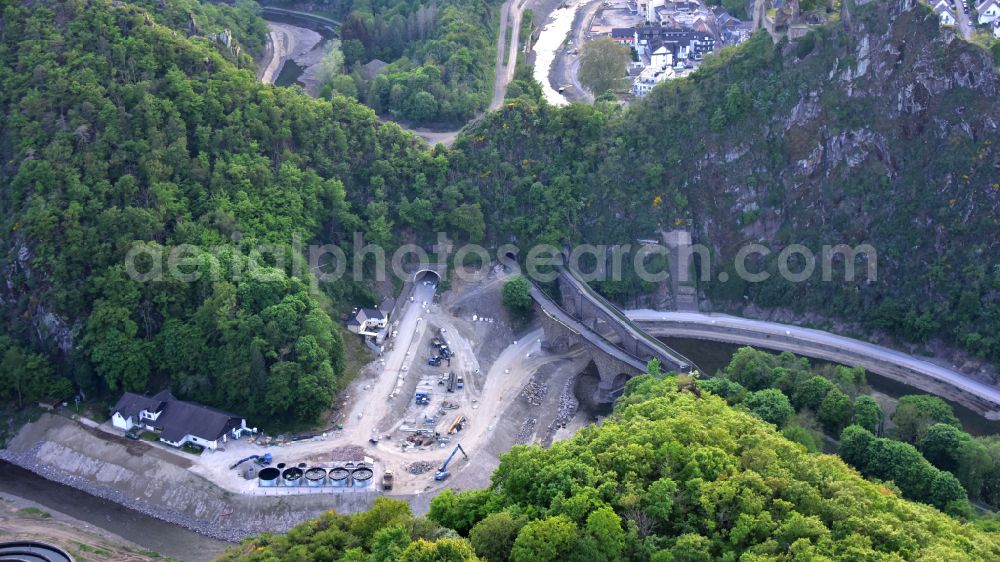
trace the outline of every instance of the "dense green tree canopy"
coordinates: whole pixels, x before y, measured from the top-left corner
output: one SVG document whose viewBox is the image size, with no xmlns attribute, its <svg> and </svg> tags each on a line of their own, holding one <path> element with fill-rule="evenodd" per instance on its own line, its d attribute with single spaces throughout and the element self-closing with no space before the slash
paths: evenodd
<svg viewBox="0 0 1000 562">
<path fill-rule="evenodd" d="M 413 516 L 406 502 L 379 497 L 368 511 L 348 516 L 330 512 L 316 519 L 299 525 L 284 535 L 266 534 L 250 539 L 226 552 L 219 561 L 271 562 L 276 560 L 394 562 L 480 562 L 468 541 L 454 537 L 454 533 L 423 518 Z"/>
<path fill-rule="evenodd" d="M 517 275 L 505 281 L 502 291 L 502 300 L 505 307 L 514 314 L 523 316 L 529 313 L 533 305 L 533 300 L 530 293 L 531 287 L 530 282 L 524 277 Z"/>
<path fill-rule="evenodd" d="M 421 201 L 425 213 L 461 207 L 455 219 L 471 238 L 483 235 L 472 202 L 459 190 L 443 195 L 448 164 L 441 155 L 423 149 L 395 125 L 380 125 L 372 112 L 347 99 L 313 100 L 294 90 L 260 85 L 251 71 L 238 69 L 227 46 L 170 30 L 187 8 L 205 31 L 225 26 L 248 36 L 259 26 L 239 24 L 249 8 L 178 2 L 117 5 L 101 0 L 90 4 L 59 2 L 28 6 L 18 2 L 3 2 L 4 25 L 20 33 L 0 35 L 0 106 L 5 117 L 0 154 L 8 164 L 0 178 L 7 249 L 21 260 L 8 288 L 11 322 L 4 331 L 40 350 L 57 353 L 56 369 L 91 396 L 171 387 L 178 395 L 234 410 L 262 427 L 285 423 L 311 423 L 329 407 L 345 373 L 341 335 L 329 315 L 368 299 L 368 288 L 346 280 L 315 287 L 302 245 L 312 241 L 341 245 L 349 255 L 353 231 L 388 247 L 396 237 L 392 227 L 400 200 Z M 56 351 L 52 338 L 37 337 L 42 325 L 64 327 L 77 341 Z M 49 392 L 50 371 L 38 369 L 40 384 L 21 393 L 21 400 Z"/>
<path fill-rule="evenodd" d="M 378 112 L 402 120 L 423 123 L 456 125 L 469 120 L 489 102 L 496 54 L 498 0 L 445 0 L 436 2 L 422 1 L 356 2 L 345 16 L 342 28 L 344 63 L 353 73 L 357 97 Z M 360 68 L 374 59 L 390 63 L 369 81 L 362 79 Z"/>
<path fill-rule="evenodd" d="M 624 46 L 609 38 L 603 38 L 586 42 L 583 46 L 580 58 L 579 78 L 582 84 L 595 95 L 599 96 L 609 91 L 617 91 L 627 85 L 626 74 L 626 68 L 631 59 L 629 48 Z"/>
<path fill-rule="evenodd" d="M 938 397 L 927 395 L 909 395 L 901 398 L 892 416 L 894 427 L 894 436 L 910 443 L 916 443 L 924 438 L 929 428 L 933 425 L 939 423 L 960 427 L 959 421 L 955 416 L 950 406 Z"/>
<path fill-rule="evenodd" d="M 873 433 L 877 433 L 881 430 L 884 414 L 879 404 L 870 396 L 864 395 L 857 397 L 854 403 L 854 414 L 853 423 L 861 426 Z"/>
<path fill-rule="evenodd" d="M 473 550 L 488 560 L 799 560 L 870 560 L 925 559 L 993 560 L 1000 556 L 1000 539 L 930 507 L 902 499 L 892 486 L 868 482 L 835 456 L 808 453 L 776 432 L 773 427 L 703 391 L 700 395 L 682 389 L 674 378 L 642 376 L 630 381 L 613 414 L 601 424 L 588 426 L 566 441 L 558 441 L 548 448 L 517 446 L 502 457 L 489 489 L 458 493 L 444 491 L 432 501 L 430 517 L 436 524 L 454 523 L 470 536 L 471 546 L 457 539 L 440 539 L 441 531 L 409 515 L 405 506 L 380 497 L 372 511 L 348 517 L 332 515 L 298 527 L 286 536 L 265 536 L 233 549 L 224 560 L 280 560 L 293 551 L 312 556 L 324 547 L 333 561 L 350 549 L 361 557 L 379 553 L 454 552 L 466 557 Z M 877 466 L 890 471 L 896 486 L 919 486 L 930 502 L 953 511 L 964 503 L 964 492 L 953 476 L 933 468 L 907 443 L 878 438 L 856 425 L 844 431 L 842 453 L 851 460 L 891 458 L 894 462 Z"/>
<path fill-rule="evenodd" d="M 824 432 L 830 441 L 835 441 L 848 424 L 862 427 L 870 434 L 881 434 L 884 420 L 882 408 L 868 392 L 864 370 L 839 366 L 811 367 L 808 362 L 785 353 L 777 355 L 752 348 L 740 348 L 717 378 L 698 382 L 700 387 L 726 399 L 729 404 L 743 407 L 766 421 L 785 420 L 782 435 L 811 451 L 820 451 Z M 936 480 L 939 491 L 938 498 L 949 498 L 946 502 L 934 504 L 945 509 L 952 499 L 955 481 L 963 487 L 969 498 L 996 506 L 1000 487 L 1000 470 L 992 464 L 1000 457 L 1000 443 L 994 438 L 975 438 L 962 430 L 949 405 L 939 398 L 925 395 L 908 395 L 900 398 L 892 422 L 900 420 L 903 425 L 894 427 L 888 438 L 866 452 L 879 451 L 884 453 L 881 457 L 870 459 L 858 455 L 855 444 L 841 442 L 841 454 L 865 474 L 890 481 L 902 474 L 909 477 L 906 485 L 898 484 L 906 497 L 926 502 L 935 502 L 929 487 Z M 750 393 L 731 376 L 755 385 L 770 382 L 772 388 Z M 896 457 L 906 459 L 911 470 L 900 473 L 892 472 L 889 467 Z M 784 403 L 775 393 L 790 397 L 796 411 L 794 417 L 777 404 Z M 910 435 L 918 436 L 913 447 L 900 447 L 898 440 Z M 964 513 L 965 504 L 961 502 L 948 508 L 957 513 Z M 920 476 L 926 480 L 926 486 L 917 485 Z M 858 433 L 844 431 L 857 438 Z"/>
<path fill-rule="evenodd" d="M 767 422 L 773 424 L 779 428 L 783 427 L 794 414 L 794 410 L 788 398 L 778 389 L 765 389 L 749 394 L 742 402 L 754 415 Z"/>
</svg>

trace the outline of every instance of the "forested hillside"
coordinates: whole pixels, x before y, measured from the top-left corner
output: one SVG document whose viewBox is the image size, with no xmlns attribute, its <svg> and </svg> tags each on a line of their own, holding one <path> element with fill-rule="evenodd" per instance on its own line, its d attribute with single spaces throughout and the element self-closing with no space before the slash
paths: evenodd
<svg viewBox="0 0 1000 562">
<path fill-rule="evenodd" d="M 224 38 L 224 33 L 228 30 L 232 35 L 233 43 L 246 49 L 246 52 L 237 52 L 231 45 L 221 51 L 230 55 L 230 59 L 242 65 L 252 66 L 254 59 L 262 54 L 265 46 L 267 27 L 261 18 L 259 5 L 251 0 L 238 0 L 232 3 L 215 3 L 196 0 L 174 0 L 167 2 L 156 0 L 137 0 L 129 3 L 143 8 L 152 14 L 157 22 L 182 32 L 191 37 L 204 37 L 220 45 Z"/>
<path fill-rule="evenodd" d="M 321 95 L 340 94 L 360 100 L 384 117 L 421 125 L 459 127 L 485 109 L 491 100 L 496 53 L 500 0 L 320 0 L 316 2 L 282 0 L 275 3 L 295 9 L 322 13 L 341 21 L 339 53 L 333 57 L 333 76 L 327 76 Z"/>
<path fill-rule="evenodd" d="M 703 387 L 776 426 L 785 436 L 812 451 L 819 451 L 825 440 L 841 442 L 839 454 L 866 476 L 895 481 L 904 497 L 929 504 L 956 515 L 968 514 L 970 507 L 965 497 L 994 508 L 1000 506 L 1000 443 L 995 436 L 974 437 L 964 431 L 951 406 L 938 397 L 927 395 L 904 395 L 892 407 L 892 415 L 887 417 L 869 387 L 864 369 L 835 366 L 812 367 L 807 360 L 788 353 L 777 355 L 747 347 L 738 350 L 727 367 L 715 378 L 702 382 Z"/>
<path fill-rule="evenodd" d="M 292 90 L 259 85 L 251 71 L 236 69 L 214 43 L 189 38 L 159 24 L 157 12 L 107 1 L 34 3 L 5 0 L 0 38 L 0 159 L 4 164 L 0 185 L 5 258 L 3 268 L 4 340 L 16 369 L 3 371 L 5 397 L 23 402 L 66 392 L 61 373 L 89 395 L 170 387 L 180 394 L 264 420 L 312 421 L 330 405 L 344 371 L 341 334 L 328 315 L 348 297 L 364 301 L 367 288 L 344 282 L 309 291 L 309 272 L 293 277 L 291 259 L 279 265 L 251 252 L 259 242 L 291 247 L 294 239 L 347 244 L 356 230 L 383 247 L 393 243 L 395 206 L 416 188 L 449 194 L 448 203 L 462 203 L 462 194 L 444 189 L 447 159 L 424 149 L 395 125 L 381 126 L 371 111 L 348 99 L 314 100 Z M 183 271 L 204 273 L 196 283 L 176 278 L 140 283 L 125 274 L 125 259 L 136 241 L 145 256 L 162 256 L 179 244 L 195 245 Z M 41 370 L 18 358 L 38 355 L 55 361 Z M 244 273 L 259 262 L 255 276 Z"/>
<path fill-rule="evenodd" d="M 955 38 L 926 7 L 916 2 L 844 2 L 852 8 L 840 23 L 817 29 L 796 44 L 773 44 L 765 34 L 713 56 L 689 79 L 670 81 L 627 110 L 607 105 L 554 108 L 522 99 L 486 119 L 455 145 L 454 168 L 468 172 L 458 179 L 479 188 L 489 232 L 500 242 L 513 233 L 521 241 L 623 243 L 658 237 L 658 230 L 691 224 L 696 242 L 713 248 L 713 278 L 699 284 L 718 307 L 786 307 L 852 321 L 918 343 L 936 335 L 993 362 L 1000 362 L 1000 239 L 996 235 L 1000 213 L 1000 103 L 1000 80 L 988 52 Z M 878 277 L 869 283 L 860 257 L 856 282 L 843 283 L 843 262 L 835 263 L 833 283 L 821 281 L 821 268 L 805 283 L 787 283 L 776 275 L 776 254 L 791 243 L 804 244 L 820 257 L 822 246 L 871 244 L 878 252 Z M 732 268 L 736 251 L 749 242 L 760 242 L 773 251 L 762 263 L 773 276 L 767 283 L 741 283 Z M 601 286 L 611 297 L 629 298 L 649 288 L 632 281 Z M 729 275 L 726 284 L 716 280 L 722 270 Z"/>
<path fill-rule="evenodd" d="M 411 518 L 405 507 L 382 502 L 371 512 L 348 517 L 332 515 L 298 527 L 284 537 L 262 536 L 231 550 L 224 560 L 473 560 L 472 551 L 482 560 L 522 562 L 628 560 L 673 561 L 743 560 L 766 561 L 801 560 L 993 560 L 1000 556 L 1000 539 L 925 506 L 901 499 L 892 486 L 866 482 L 836 457 L 810 453 L 779 435 L 770 425 L 728 406 L 723 400 L 675 378 L 646 376 L 631 380 L 612 417 L 548 448 L 517 446 L 503 457 L 488 489 L 455 494 L 446 490 L 432 501 L 429 519 L 468 538 L 432 541 L 444 534 L 426 521 Z"/>
<path fill-rule="evenodd" d="M 408 240 L 432 244 L 439 229 L 460 242 L 630 242 L 691 221 L 697 241 L 714 247 L 716 270 L 731 272 L 734 251 L 745 242 L 763 241 L 776 253 L 786 244 L 872 244 L 879 252 L 879 277 L 875 281 L 785 283 L 776 277 L 763 284 L 702 282 L 713 302 L 791 307 L 856 321 L 919 342 L 936 335 L 996 362 L 1000 356 L 1000 278 L 996 229 L 1000 214 L 998 77 L 986 52 L 950 37 L 924 7 L 895 2 L 855 5 L 842 24 L 818 29 L 798 43 L 773 45 L 765 35 L 711 57 L 693 77 L 668 83 L 629 109 L 606 104 L 558 109 L 539 102 L 534 87 L 466 132 L 451 151 L 427 150 L 393 124 L 379 125 L 374 112 L 342 97 L 315 101 L 292 90 L 261 85 L 216 42 L 165 26 L 184 26 L 183 3 L 54 2 L 42 5 L 5 0 L 0 37 L 0 142 L 4 267 L 4 350 L 10 354 L 4 397 L 22 403 L 66 390 L 63 376 L 90 395 L 171 386 L 176 392 L 253 416 L 308 422 L 329 404 L 342 374 L 343 349 L 330 313 L 372 299 L 369 285 L 344 281 L 309 291 L 310 274 L 296 274 L 287 261 L 268 276 L 205 275 L 197 282 L 138 283 L 124 275 L 123 264 L 135 241 L 143 253 L 157 255 L 178 244 L 197 244 L 194 262 L 205 273 L 238 271 L 261 259 L 249 251 L 257 241 L 291 246 L 294 234 L 304 241 L 348 245 L 355 230 L 386 249 Z M 252 36 L 260 20 L 239 24 L 250 6 L 192 8 L 199 26 Z M 613 297 L 631 297 L 649 287 L 630 279 L 600 287 Z M 418 14 L 418 4 L 394 5 L 402 13 Z M 367 57 L 383 47 L 362 42 Z M 307 405 L 290 413 L 287 406 L 300 398 Z M 25 357 L 47 367 L 29 369 Z"/>
<path fill-rule="evenodd" d="M 420 123 L 463 124 L 485 108 L 490 100 L 496 51 L 499 0 L 460 0 L 400 2 L 394 1 L 372 1 L 370 6 L 356 1 L 342 28 L 345 65 L 349 67 L 377 59 L 390 63 L 367 87 L 360 99 L 381 114 Z"/>
</svg>

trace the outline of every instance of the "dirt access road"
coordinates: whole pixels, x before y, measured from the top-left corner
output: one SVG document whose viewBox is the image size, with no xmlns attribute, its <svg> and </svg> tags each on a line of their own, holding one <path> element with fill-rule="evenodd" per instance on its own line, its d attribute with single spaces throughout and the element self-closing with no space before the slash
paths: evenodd
<svg viewBox="0 0 1000 562">
<path fill-rule="evenodd" d="M 516 67 L 520 39 L 519 35 L 524 7 L 528 0 L 508 0 L 501 8 L 501 16 L 499 28 L 495 78 L 493 89 L 493 96 L 488 110 L 493 111 L 500 108 L 505 98 L 507 86 L 513 78 Z M 509 43 L 506 39 L 506 31 L 508 27 L 513 28 Z"/>
<path fill-rule="evenodd" d="M 499 304 L 501 287 L 508 273 L 494 271 L 488 277 L 465 286 L 465 293 L 448 306 L 436 298 L 437 287 L 433 282 L 415 281 L 412 297 L 389 328 L 397 334 L 383 357 L 370 364 L 346 392 L 348 404 L 342 430 L 268 449 L 244 440 L 227 443 L 225 451 L 207 452 L 193 460 L 191 470 L 231 492 L 249 495 L 285 493 L 281 490 L 260 490 L 255 482 L 242 479 L 228 467 L 245 456 L 271 451 L 278 463 L 329 462 L 332 449 L 349 446 L 376 460 L 376 470 L 392 469 L 397 476 L 392 495 L 422 494 L 450 487 L 461 489 L 486 486 L 500 455 L 524 435 L 520 429 L 529 417 L 541 423 L 528 437 L 533 440 L 552 439 L 547 432 L 555 416 L 554 411 L 528 410 L 517 397 L 539 369 L 547 368 L 544 378 L 558 378 L 560 388 L 583 367 L 575 363 L 576 355 L 551 354 L 541 349 L 542 332 L 538 328 L 516 339 L 504 319 L 497 316 L 500 305 L 487 304 L 491 298 Z M 433 472 L 410 474 L 407 466 L 419 461 L 437 468 L 459 442 L 470 458 L 457 457 L 449 469 L 453 477 L 443 483 L 433 481 Z M 433 336 L 446 339 L 454 353 L 450 365 L 428 366 Z M 435 430 L 444 438 L 423 446 L 402 445 L 414 426 Z M 465 388 L 449 394 L 439 382 L 450 370 L 465 377 Z M 412 395 L 419 384 L 432 386 L 431 404 L 425 406 L 415 405 Z M 450 436 L 445 430 L 459 414 L 468 420 L 465 430 Z M 553 388 L 552 400 L 559 399 L 559 392 Z M 372 436 L 381 438 L 378 443 L 370 443 Z M 434 418 L 429 424 L 424 424 L 425 418 Z"/>
</svg>

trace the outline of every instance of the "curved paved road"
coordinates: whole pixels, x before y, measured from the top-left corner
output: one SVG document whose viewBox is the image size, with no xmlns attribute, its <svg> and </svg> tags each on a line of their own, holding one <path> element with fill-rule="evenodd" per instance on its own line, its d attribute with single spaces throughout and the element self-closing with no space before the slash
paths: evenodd
<svg viewBox="0 0 1000 562">
<path fill-rule="evenodd" d="M 766 347 L 850 365 L 857 365 L 874 372 L 961 403 L 978 412 L 988 419 L 1000 421 L 1000 388 L 973 379 L 958 372 L 892 349 L 823 331 L 796 326 L 724 315 L 645 310 L 624 311 L 634 321 L 644 325 L 645 330 L 655 335 L 676 336 Z"/>
</svg>

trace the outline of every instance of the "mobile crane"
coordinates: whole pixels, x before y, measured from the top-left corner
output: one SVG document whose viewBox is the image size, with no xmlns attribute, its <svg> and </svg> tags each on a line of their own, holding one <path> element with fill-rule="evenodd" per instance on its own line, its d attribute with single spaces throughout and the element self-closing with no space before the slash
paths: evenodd
<svg viewBox="0 0 1000 562">
<path fill-rule="evenodd" d="M 455 448 L 449 456 L 444 462 L 434 476 L 435 481 L 442 481 L 447 479 L 451 474 L 447 471 L 447 467 L 454 457 L 457 452 L 461 451 L 466 460 L 468 460 L 468 456 L 460 444 L 457 444 Z"/>
</svg>

